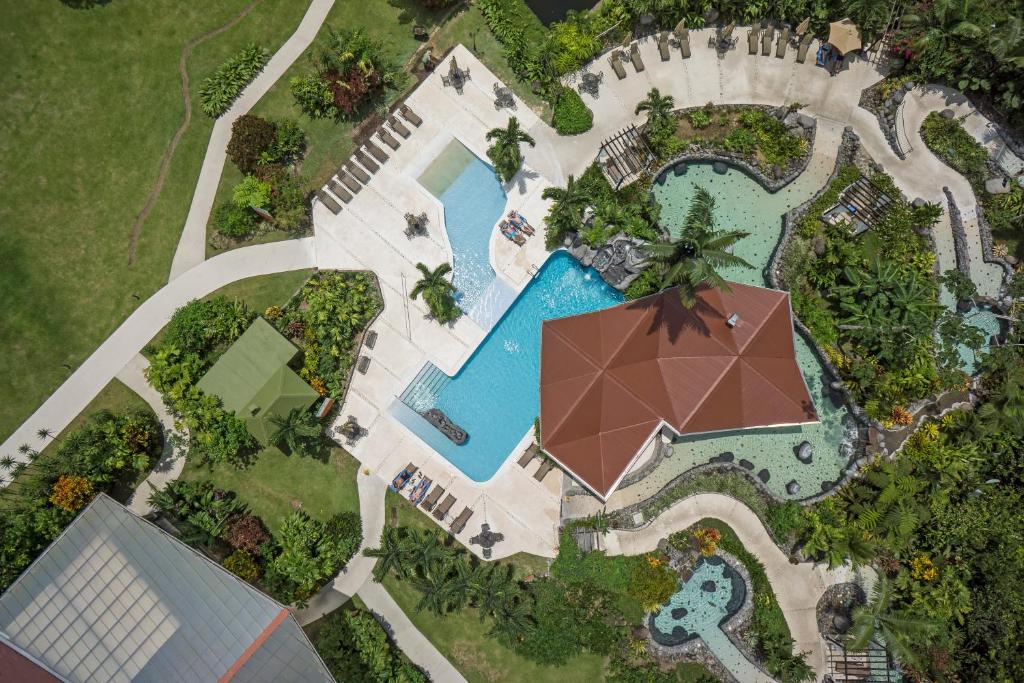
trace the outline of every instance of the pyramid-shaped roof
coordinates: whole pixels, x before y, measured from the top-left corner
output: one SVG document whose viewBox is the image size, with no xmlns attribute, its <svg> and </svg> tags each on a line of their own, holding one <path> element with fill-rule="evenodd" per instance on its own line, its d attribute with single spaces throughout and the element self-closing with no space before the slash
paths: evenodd
<svg viewBox="0 0 1024 683">
<path fill-rule="evenodd" d="M 817 416 L 795 356 L 792 319 L 788 293 L 730 282 L 730 292 L 709 288 L 701 289 L 694 309 L 683 308 L 675 288 L 609 309 L 545 322 L 542 328 L 541 379 L 541 427 L 543 448 L 599 496 L 608 496 L 654 431 L 664 422 L 679 434 L 687 434 L 818 421 Z M 738 317 L 734 326 L 727 323 L 732 315 Z"/>
</svg>

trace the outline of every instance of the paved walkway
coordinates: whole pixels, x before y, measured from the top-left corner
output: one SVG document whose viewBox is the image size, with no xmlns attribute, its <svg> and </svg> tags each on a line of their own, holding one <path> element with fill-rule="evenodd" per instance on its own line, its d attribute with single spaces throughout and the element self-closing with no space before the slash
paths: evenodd
<svg viewBox="0 0 1024 683">
<path fill-rule="evenodd" d="M 228 111 L 215 121 L 189 211 L 172 263 L 169 280 L 174 280 L 205 260 L 206 256 L 206 229 L 226 159 L 226 148 L 231 136 L 231 127 L 236 119 L 249 111 L 278 80 L 313 41 L 333 5 L 335 0 L 313 0 L 295 32 L 272 57 L 258 76 L 244 90 Z"/>
<path fill-rule="evenodd" d="M 118 374 L 117 378 L 147 402 L 162 425 L 164 433 L 164 447 L 162 455 L 150 474 L 137 488 L 128 502 L 128 508 L 137 515 L 144 516 L 153 510 L 146 500 L 154 489 L 159 490 L 179 476 L 185 465 L 185 456 L 183 451 L 175 451 L 170 438 L 175 432 L 175 421 L 165 405 L 161 395 L 146 379 L 145 372 L 149 365 L 148 359 L 137 353 Z"/>
<path fill-rule="evenodd" d="M 788 558 L 775 544 L 759 518 L 750 508 L 736 499 L 720 494 L 709 493 L 696 495 L 677 502 L 646 527 L 635 531 L 612 531 L 604 537 L 608 554 L 636 555 L 654 550 L 660 540 L 707 517 L 719 519 L 727 523 L 735 532 L 745 548 L 761 561 L 795 641 L 795 652 L 809 652 L 807 663 L 820 675 L 825 671 L 825 646 L 817 628 L 815 609 L 818 601 L 828 586 L 853 580 L 853 573 L 847 568 L 828 569 L 822 565 L 807 563 L 791 564 Z"/>
<path fill-rule="evenodd" d="M 383 587 L 370 580 L 357 593 L 370 610 L 385 623 L 385 628 L 389 630 L 394 640 L 404 653 L 416 664 L 425 670 L 433 681 L 440 683 L 458 683 L 466 680 L 462 675 L 411 622 L 408 617 Z"/>
</svg>

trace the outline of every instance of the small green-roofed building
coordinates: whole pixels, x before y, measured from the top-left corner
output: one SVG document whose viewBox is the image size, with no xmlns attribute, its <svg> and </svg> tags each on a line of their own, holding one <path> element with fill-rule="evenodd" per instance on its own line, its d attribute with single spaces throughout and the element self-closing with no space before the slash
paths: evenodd
<svg viewBox="0 0 1024 683">
<path fill-rule="evenodd" d="M 297 348 L 262 318 L 258 318 L 223 355 L 197 384 L 204 393 L 218 396 L 227 411 L 234 413 L 245 422 L 250 433 L 266 447 L 276 428 L 271 420 L 273 416 L 284 417 L 293 409 L 306 409 L 319 397 L 318 393 L 301 379 L 287 364 L 299 353 Z"/>
</svg>

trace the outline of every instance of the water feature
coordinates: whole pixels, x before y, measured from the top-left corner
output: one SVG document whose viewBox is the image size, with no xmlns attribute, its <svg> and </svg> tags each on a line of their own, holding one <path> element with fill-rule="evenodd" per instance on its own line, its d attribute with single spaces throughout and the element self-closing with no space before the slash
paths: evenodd
<svg viewBox="0 0 1024 683">
<path fill-rule="evenodd" d="M 718 457 L 746 467 L 755 477 L 759 474 L 771 493 L 782 498 L 805 498 L 821 491 L 822 483 L 836 480 L 849 461 L 857 428 L 846 407 L 829 390 L 830 376 L 803 336 L 794 333 L 796 357 L 818 414 L 820 423 L 791 427 L 739 430 L 700 436 L 687 436 L 677 439 L 671 464 L 666 463 L 630 488 L 636 491 L 638 500 L 652 494 L 684 471 Z M 748 261 L 754 268 L 728 267 L 720 271 L 727 280 L 765 287 L 764 271 L 781 234 L 782 214 L 809 199 L 828 179 L 808 170 L 777 193 L 769 193 L 756 181 L 738 169 L 730 168 L 723 174 L 716 173 L 710 163 L 689 163 L 682 174 L 668 173 L 664 185 L 653 185 L 652 192 L 662 207 L 662 224 L 678 230 L 698 186 L 706 188 L 716 200 L 715 215 L 717 228 L 723 230 L 742 230 L 750 234 L 735 245 L 734 253 Z M 805 441 L 810 444 L 813 455 L 812 462 L 804 464 L 795 457 L 795 449 Z"/>
<path fill-rule="evenodd" d="M 540 340 L 541 325 L 544 320 L 594 311 L 620 303 L 623 295 L 607 285 L 594 270 L 583 267 L 566 252 L 555 252 L 548 260 L 456 375 L 450 378 L 429 363 L 391 408 L 391 414 L 474 481 L 485 481 L 491 478 L 518 443 L 531 428 L 539 412 Z M 457 424 L 468 432 L 470 438 L 463 446 L 456 446 L 422 418 L 418 413 L 433 407 L 440 408 Z"/>
<path fill-rule="evenodd" d="M 466 313 L 486 330 L 493 326 L 515 298 L 515 290 L 496 276 L 489 259 L 490 242 L 493 230 L 504 210 L 507 198 L 493 168 L 480 159 L 457 140 L 452 140 L 421 174 L 417 180 L 444 205 L 445 225 L 453 256 L 453 283 L 458 290 L 457 303 Z"/>
<path fill-rule="evenodd" d="M 679 589 L 659 611 L 650 615 L 648 625 L 653 639 L 662 646 L 675 647 L 699 637 L 726 668 L 740 681 L 759 680 L 764 676 L 736 647 L 720 627 L 740 609 L 746 598 L 746 585 L 738 573 L 720 556 L 699 557 L 692 575 L 686 582 L 680 582 Z"/>
</svg>

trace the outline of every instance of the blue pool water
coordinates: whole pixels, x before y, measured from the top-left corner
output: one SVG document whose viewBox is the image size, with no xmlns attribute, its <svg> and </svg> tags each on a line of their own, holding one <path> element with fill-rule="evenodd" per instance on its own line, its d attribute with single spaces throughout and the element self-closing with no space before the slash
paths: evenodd
<svg viewBox="0 0 1024 683">
<path fill-rule="evenodd" d="M 420 183 L 443 203 L 446 229 L 453 255 L 453 282 L 458 291 L 457 300 L 460 307 L 485 329 L 490 329 L 515 297 L 515 291 L 497 278 L 489 260 L 489 250 L 492 230 L 503 214 L 506 203 L 506 195 L 493 169 L 457 141 L 452 141 L 419 178 Z"/>
<path fill-rule="evenodd" d="M 584 268 L 566 252 L 555 252 L 547 261 L 535 279 L 531 281 L 455 377 L 450 378 L 429 363 L 391 408 L 394 416 L 474 481 L 485 481 L 492 477 L 518 443 L 531 428 L 539 412 L 540 339 L 542 321 L 606 308 L 622 302 L 623 296 L 605 283 L 595 271 Z M 437 406 L 469 434 L 468 442 L 458 447 L 416 413 Z"/>
</svg>

